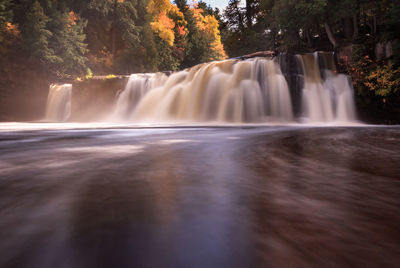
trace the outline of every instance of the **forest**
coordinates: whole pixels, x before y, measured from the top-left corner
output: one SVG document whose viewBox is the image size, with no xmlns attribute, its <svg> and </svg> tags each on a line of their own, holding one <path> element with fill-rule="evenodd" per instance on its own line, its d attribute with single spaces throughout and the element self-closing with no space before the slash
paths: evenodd
<svg viewBox="0 0 400 268">
<path fill-rule="evenodd" d="M 320 50 L 336 52 L 341 72 L 347 73 L 352 77 L 359 106 L 374 110 L 378 113 L 398 115 L 400 98 L 400 27 L 400 2 L 396 0 L 280 0 L 249 0 L 245 1 L 231 0 L 224 10 L 214 9 L 205 2 L 178 0 L 171 2 L 167 0 L 92 0 L 88 1 L 70 0 L 0 0 L 0 7 L 0 87 L 2 92 L 18 87 L 22 77 L 43 78 L 47 81 L 60 81 L 89 78 L 95 75 L 124 74 L 163 71 L 174 71 L 205 62 L 241 56 L 258 51 L 301 53 Z"/>
</svg>

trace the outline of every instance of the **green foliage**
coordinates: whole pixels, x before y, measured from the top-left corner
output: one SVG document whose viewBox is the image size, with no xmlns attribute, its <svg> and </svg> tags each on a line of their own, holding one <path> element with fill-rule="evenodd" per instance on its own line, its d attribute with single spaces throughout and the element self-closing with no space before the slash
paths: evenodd
<svg viewBox="0 0 400 268">
<path fill-rule="evenodd" d="M 354 64 L 354 62 L 359 62 L 366 56 L 371 57 L 371 53 L 370 49 L 367 45 L 363 44 L 354 44 L 352 48 L 352 51 L 351 60 Z"/>
<path fill-rule="evenodd" d="M 13 17 L 13 13 L 11 7 L 12 7 L 11 2 L 10 0 L 0 0 L 0 55 L 6 54 L 7 52 L 7 47 L 8 47 L 10 42 L 9 42 L 12 37 L 9 32 L 7 28 L 7 23 L 11 22 Z"/>
<path fill-rule="evenodd" d="M 55 52 L 63 61 L 57 66 L 58 72 L 58 76 L 71 75 L 84 75 L 87 69 L 86 64 L 87 59 L 85 55 L 87 51 L 85 41 L 84 43 L 86 37 L 83 31 L 87 23 L 87 22 L 82 20 L 76 21 L 71 25 L 69 14 L 65 13 L 59 17 L 59 22 L 60 26 L 54 33 Z"/>
<path fill-rule="evenodd" d="M 88 67 L 98 74 L 169 70 L 190 66 L 206 61 L 223 58 L 224 53 L 222 45 L 218 45 L 220 35 L 229 56 L 239 56 L 259 50 L 284 50 L 293 48 L 310 50 L 332 48 L 329 42 L 337 38 L 339 45 L 343 40 L 349 43 L 351 34 L 359 28 L 360 36 L 370 38 L 371 42 L 381 40 L 377 33 L 384 32 L 386 40 L 398 40 L 400 35 L 399 30 L 400 4 L 399 0 L 279 0 L 248 0 L 244 3 L 239 0 L 230 0 L 222 18 L 218 9 L 213 9 L 204 1 L 188 4 L 187 0 L 174 0 L 180 12 L 175 8 L 167 11 L 161 24 L 170 21 L 169 34 L 175 37 L 169 41 L 170 48 L 165 46 L 165 41 L 157 37 L 151 27 L 154 17 L 150 18 L 147 8 L 151 0 L 18 0 L 0 0 L 0 53 L 1 49 L 1 38 L 6 37 L 6 22 L 12 22 L 16 29 L 21 31 L 21 41 L 25 50 L 33 61 L 37 61 L 45 72 L 50 72 L 59 77 L 84 76 Z M 372 56 L 370 44 L 353 47 L 353 60 L 357 61 L 367 54 Z M 392 42 L 394 51 L 394 65 L 399 66 L 400 42 Z M 214 16 L 218 23 L 212 20 L 206 20 L 207 16 Z M 215 28 L 206 28 L 214 23 Z M 329 28 L 332 32 L 328 40 Z"/>
<path fill-rule="evenodd" d="M 47 25 L 50 20 L 45 14 L 43 9 L 39 2 L 35 1 L 32 6 L 31 12 L 27 14 L 25 22 L 22 26 L 22 33 L 25 47 L 28 51 L 32 57 L 36 58 L 41 64 L 49 66 L 49 69 L 62 62 L 61 58 L 55 54 L 54 49 L 50 47 L 49 40 L 53 37 L 53 33 L 49 30 L 48 31 Z"/>
<path fill-rule="evenodd" d="M 92 78 L 93 76 L 93 74 L 90 68 L 87 68 L 87 70 L 85 78 L 88 79 Z"/>
<path fill-rule="evenodd" d="M 400 66 L 400 27 L 399 29 L 400 21 L 400 1 L 394 1 L 389 10 L 388 15 L 387 25 L 386 32 L 386 39 L 388 40 L 395 41 L 392 43 L 393 53 L 394 63 L 396 66 Z"/>
<path fill-rule="evenodd" d="M 375 62 L 368 55 L 361 58 L 357 61 L 352 62 L 348 69 L 348 72 L 352 79 L 356 95 L 356 101 L 359 108 L 362 111 L 366 114 L 373 114 L 375 118 L 380 118 L 386 122 L 391 123 L 395 122 L 399 123 L 400 113 L 400 68 L 395 66 L 392 61 L 385 61 Z"/>
<path fill-rule="evenodd" d="M 81 2 L 77 10 L 81 10 L 82 14 L 88 21 L 87 30 L 86 28 L 88 48 L 95 59 L 97 60 L 91 61 L 91 67 L 98 72 L 109 72 L 114 67 L 113 63 L 120 54 L 130 54 L 127 48 L 135 49 L 139 42 L 140 29 L 137 25 L 138 15 L 138 9 L 143 2 L 132 0 L 121 1 L 113 0 L 90 0 L 89 3 Z"/>
<path fill-rule="evenodd" d="M 31 4 L 30 11 L 25 16 L 19 17 L 20 21 L 21 33 L 23 41 L 23 45 L 33 61 L 37 61 L 40 65 L 43 71 L 60 78 L 70 77 L 76 75 L 83 75 L 86 71 L 86 59 L 85 55 L 86 51 L 85 36 L 83 32 L 86 25 L 86 21 L 82 20 L 74 13 L 69 11 L 63 3 L 48 1 L 36 1 Z"/>
<path fill-rule="evenodd" d="M 11 0 L 0 0 L 0 25 L 3 26 L 6 22 L 11 21 L 11 20 L 13 16 L 13 12 L 11 8 L 12 7 Z"/>
<path fill-rule="evenodd" d="M 320 31 L 321 25 L 327 21 L 328 0 L 311 0 L 313 1 L 301 0 L 296 1 L 292 0 L 284 0 L 276 2 L 272 9 L 272 15 L 277 26 L 282 32 L 284 43 L 288 48 L 301 45 L 303 41 L 301 37 L 306 34 L 306 31 L 316 32 Z"/>
<path fill-rule="evenodd" d="M 204 2 L 199 2 L 197 6 L 189 7 L 186 0 L 180 0 L 175 2 L 180 11 L 183 15 L 186 22 L 187 33 L 181 43 L 179 47 L 176 48 L 173 55 L 181 60 L 181 67 L 186 68 L 201 63 L 213 60 L 218 60 L 226 58 L 225 52 L 221 43 L 218 25 L 219 12 L 213 9 Z"/>
<path fill-rule="evenodd" d="M 240 0 L 230 0 L 229 3 L 224 12 L 224 17 L 227 27 L 233 32 L 237 32 L 241 31 L 245 28 L 244 21 L 244 13 L 243 8 L 240 7 Z"/>
<path fill-rule="evenodd" d="M 39 67 L 35 70 L 54 78 L 69 79 L 86 76 L 88 68 L 97 74 L 139 72 L 163 70 L 174 70 L 207 61 L 225 58 L 225 53 L 221 43 L 218 25 L 219 12 L 203 2 L 189 4 L 184 0 L 178 0 L 177 5 L 179 9 L 167 0 L 163 2 L 169 10 L 161 10 L 162 16 L 149 14 L 147 8 L 151 0 L 90 0 L 86 1 L 76 0 L 0 0 L 0 55 L 6 55 L 10 47 L 17 52 L 17 42 L 22 44 L 23 50 L 22 54 L 26 55 L 30 65 Z M 156 23 L 164 27 L 167 22 L 169 33 L 173 37 L 167 47 L 164 40 L 156 36 L 151 26 Z"/>
<path fill-rule="evenodd" d="M 163 40 L 157 36 L 156 35 L 155 40 L 157 52 L 157 60 L 158 70 L 163 71 L 174 70 L 178 70 L 180 66 L 180 62 L 178 58 L 174 55 L 174 48 L 167 45 L 167 43 Z"/>
</svg>

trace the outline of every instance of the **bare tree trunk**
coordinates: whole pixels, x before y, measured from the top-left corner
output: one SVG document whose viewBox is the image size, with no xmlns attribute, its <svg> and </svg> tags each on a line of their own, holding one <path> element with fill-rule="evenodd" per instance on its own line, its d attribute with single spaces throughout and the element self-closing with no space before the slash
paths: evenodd
<svg viewBox="0 0 400 268">
<path fill-rule="evenodd" d="M 352 30 L 353 32 L 354 27 L 352 27 L 352 21 L 351 17 L 348 17 L 344 18 L 344 35 L 347 40 L 349 40 L 351 39 L 353 35 L 353 34 Z"/>
<path fill-rule="evenodd" d="M 310 49 L 312 46 L 312 40 L 309 29 L 306 29 L 305 32 L 307 43 L 307 45 Z"/>
<path fill-rule="evenodd" d="M 275 52 L 276 46 L 276 34 L 277 34 L 275 30 L 273 29 L 271 29 L 272 40 L 273 40 L 272 48 Z"/>
<path fill-rule="evenodd" d="M 375 14 L 373 17 L 373 27 L 372 32 L 373 30 L 373 34 L 375 37 L 377 30 L 377 19 Z"/>
<path fill-rule="evenodd" d="M 113 17 L 111 28 L 111 53 L 113 57 L 115 57 L 116 49 L 116 15 L 117 3 L 118 5 L 117 0 L 114 0 L 114 4 Z"/>
<path fill-rule="evenodd" d="M 358 15 L 356 14 L 354 15 L 353 16 L 353 36 L 352 38 L 353 40 L 357 38 L 359 33 L 358 24 Z"/>
<path fill-rule="evenodd" d="M 334 48 L 338 47 L 337 46 L 337 43 L 336 38 L 335 38 L 330 26 L 329 25 L 326 21 L 325 24 L 324 24 L 326 32 L 328 36 L 329 41 L 330 41 Z"/>
<path fill-rule="evenodd" d="M 111 53 L 114 58 L 116 51 L 116 36 L 114 24 L 113 23 L 111 30 Z"/>
<path fill-rule="evenodd" d="M 239 29 L 242 31 L 244 29 L 243 16 L 242 11 L 241 13 L 239 6 L 238 8 L 238 3 L 236 3 L 234 7 L 234 9 L 238 17 L 239 25 Z"/>
<path fill-rule="evenodd" d="M 246 0 L 246 11 L 245 13 L 247 22 L 247 26 L 248 28 L 252 28 L 252 2 L 254 1 L 250 0 Z"/>
</svg>

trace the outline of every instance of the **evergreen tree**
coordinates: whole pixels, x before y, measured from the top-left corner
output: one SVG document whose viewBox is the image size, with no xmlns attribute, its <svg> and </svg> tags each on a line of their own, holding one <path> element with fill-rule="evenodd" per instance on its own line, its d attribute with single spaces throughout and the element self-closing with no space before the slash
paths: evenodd
<svg viewBox="0 0 400 268">
<path fill-rule="evenodd" d="M 74 12 L 70 11 L 69 13 L 64 12 L 58 17 L 59 23 L 59 27 L 53 32 L 54 40 L 54 51 L 62 60 L 58 67 L 58 76 L 73 75 L 81 75 L 85 74 L 87 70 L 86 63 L 87 59 L 85 55 L 87 51 L 85 41 L 86 36 L 83 32 L 87 22 L 78 18 L 78 17 Z"/>
<path fill-rule="evenodd" d="M 240 6 L 240 0 L 230 0 L 229 3 L 224 12 L 224 18 L 227 24 L 228 28 L 234 32 L 239 32 L 243 31 L 245 27 L 244 22 L 244 14 L 243 10 Z"/>
<path fill-rule="evenodd" d="M 22 34 L 24 42 L 24 47 L 32 57 L 40 62 L 42 67 L 43 67 L 47 70 L 53 69 L 56 65 L 61 63 L 62 59 L 56 55 L 54 51 L 49 44 L 49 40 L 53 37 L 53 33 L 48 30 L 47 26 L 49 19 L 45 14 L 43 9 L 41 5 L 37 0 L 33 4 L 29 13 L 27 13 L 26 18 L 24 22 L 21 26 Z"/>
<path fill-rule="evenodd" d="M 7 42 L 10 37 L 9 36 L 8 30 L 7 28 L 9 24 L 12 20 L 13 14 L 11 7 L 12 7 L 11 2 L 11 0 L 0 0 L 0 55 L 6 53 Z"/>
<path fill-rule="evenodd" d="M 13 14 L 11 7 L 11 0 L 0 0 L 0 27 L 4 27 L 5 23 L 11 21 Z"/>
<path fill-rule="evenodd" d="M 184 59 L 182 63 L 183 67 L 189 67 L 199 63 L 206 62 L 212 60 L 220 60 L 226 58 L 226 55 L 221 41 L 219 27 L 219 23 L 215 16 L 215 12 L 208 6 L 203 1 L 190 7 L 185 0 L 178 0 L 176 4 L 184 16 L 187 23 L 188 34 L 186 38 Z"/>
<path fill-rule="evenodd" d="M 89 57 L 89 65 L 95 72 L 100 73 L 119 71 L 123 67 L 118 64 L 123 64 L 128 70 L 138 66 L 134 59 L 130 65 L 124 57 L 133 53 L 132 49 L 140 49 L 140 36 L 143 29 L 140 25 L 145 23 L 144 12 L 145 6 L 147 1 L 125 0 L 98 0 L 82 1 L 70 0 L 74 11 L 87 20 L 87 27 L 85 28 L 86 40 L 90 52 Z M 141 16 L 139 19 L 138 9 L 142 9 Z"/>
<path fill-rule="evenodd" d="M 40 1 L 36 0 L 31 3 L 27 0 L 20 3 L 19 9 L 23 10 L 30 9 L 28 13 L 17 12 L 24 46 L 33 61 L 39 61 L 43 71 L 48 72 L 57 77 L 62 78 L 70 77 L 76 75 L 83 75 L 86 71 L 86 59 L 85 55 L 86 51 L 85 36 L 83 32 L 86 22 L 80 19 L 78 15 L 68 9 L 66 2 L 60 1 L 48 1 L 44 0 Z"/>
</svg>

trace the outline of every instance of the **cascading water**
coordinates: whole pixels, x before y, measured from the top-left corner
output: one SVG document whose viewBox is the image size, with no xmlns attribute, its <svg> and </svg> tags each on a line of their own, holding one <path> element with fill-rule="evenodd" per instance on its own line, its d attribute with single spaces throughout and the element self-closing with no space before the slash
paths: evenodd
<svg viewBox="0 0 400 268">
<path fill-rule="evenodd" d="M 125 90 L 118 97 L 115 117 L 120 120 L 125 119 L 135 121 L 159 122 L 171 120 L 204 122 L 205 121 L 232 122 L 263 122 L 267 121 L 282 122 L 291 122 L 293 118 L 289 89 L 277 63 L 271 60 L 257 58 L 244 61 L 232 60 L 203 64 L 189 69 L 174 73 L 167 77 L 163 75 L 140 76 L 132 75 Z"/>
<path fill-rule="evenodd" d="M 146 94 L 153 88 L 162 86 L 167 78 L 167 76 L 162 73 L 158 73 L 154 74 L 132 74 L 130 77 L 124 90 L 118 94 L 117 100 L 114 113 L 111 118 L 122 119 L 122 120 L 130 118 L 137 105 Z"/>
<path fill-rule="evenodd" d="M 348 76 L 341 74 L 336 74 L 332 57 L 326 57 L 326 54 L 306 54 L 297 56 L 301 66 L 304 77 L 304 84 L 302 92 L 302 119 L 307 122 L 330 122 L 334 121 L 347 122 L 356 120 L 353 96 L 353 91 Z M 319 65 L 318 56 L 321 60 Z"/>
<path fill-rule="evenodd" d="M 292 67 L 284 67 L 285 77 L 281 70 L 282 62 L 264 58 L 255 58 L 244 60 L 233 59 L 203 64 L 167 75 L 162 73 L 148 74 L 135 74 L 131 75 L 124 89 L 116 94 L 112 112 L 105 118 L 92 112 L 96 120 L 140 123 L 189 122 L 265 123 L 316 122 L 352 122 L 356 120 L 352 86 L 348 77 L 343 74 L 337 74 L 335 64 L 331 53 L 316 53 L 312 54 L 298 55 L 293 61 L 297 78 L 291 80 Z M 71 115 L 71 84 L 51 86 L 47 105 L 46 120 L 57 121 L 66 121 Z M 74 103 L 74 119 L 93 110 L 97 102 L 87 105 Z M 89 98 L 100 98 L 105 91 L 109 92 L 105 87 L 104 91 L 96 91 L 96 95 L 90 94 Z M 289 90 L 287 81 L 291 81 Z M 100 107 L 107 110 L 112 107 Z"/>
<path fill-rule="evenodd" d="M 45 120 L 61 122 L 67 121 L 71 114 L 71 102 L 72 84 L 54 84 L 50 86 L 49 94 L 47 100 L 46 113 Z"/>
</svg>

